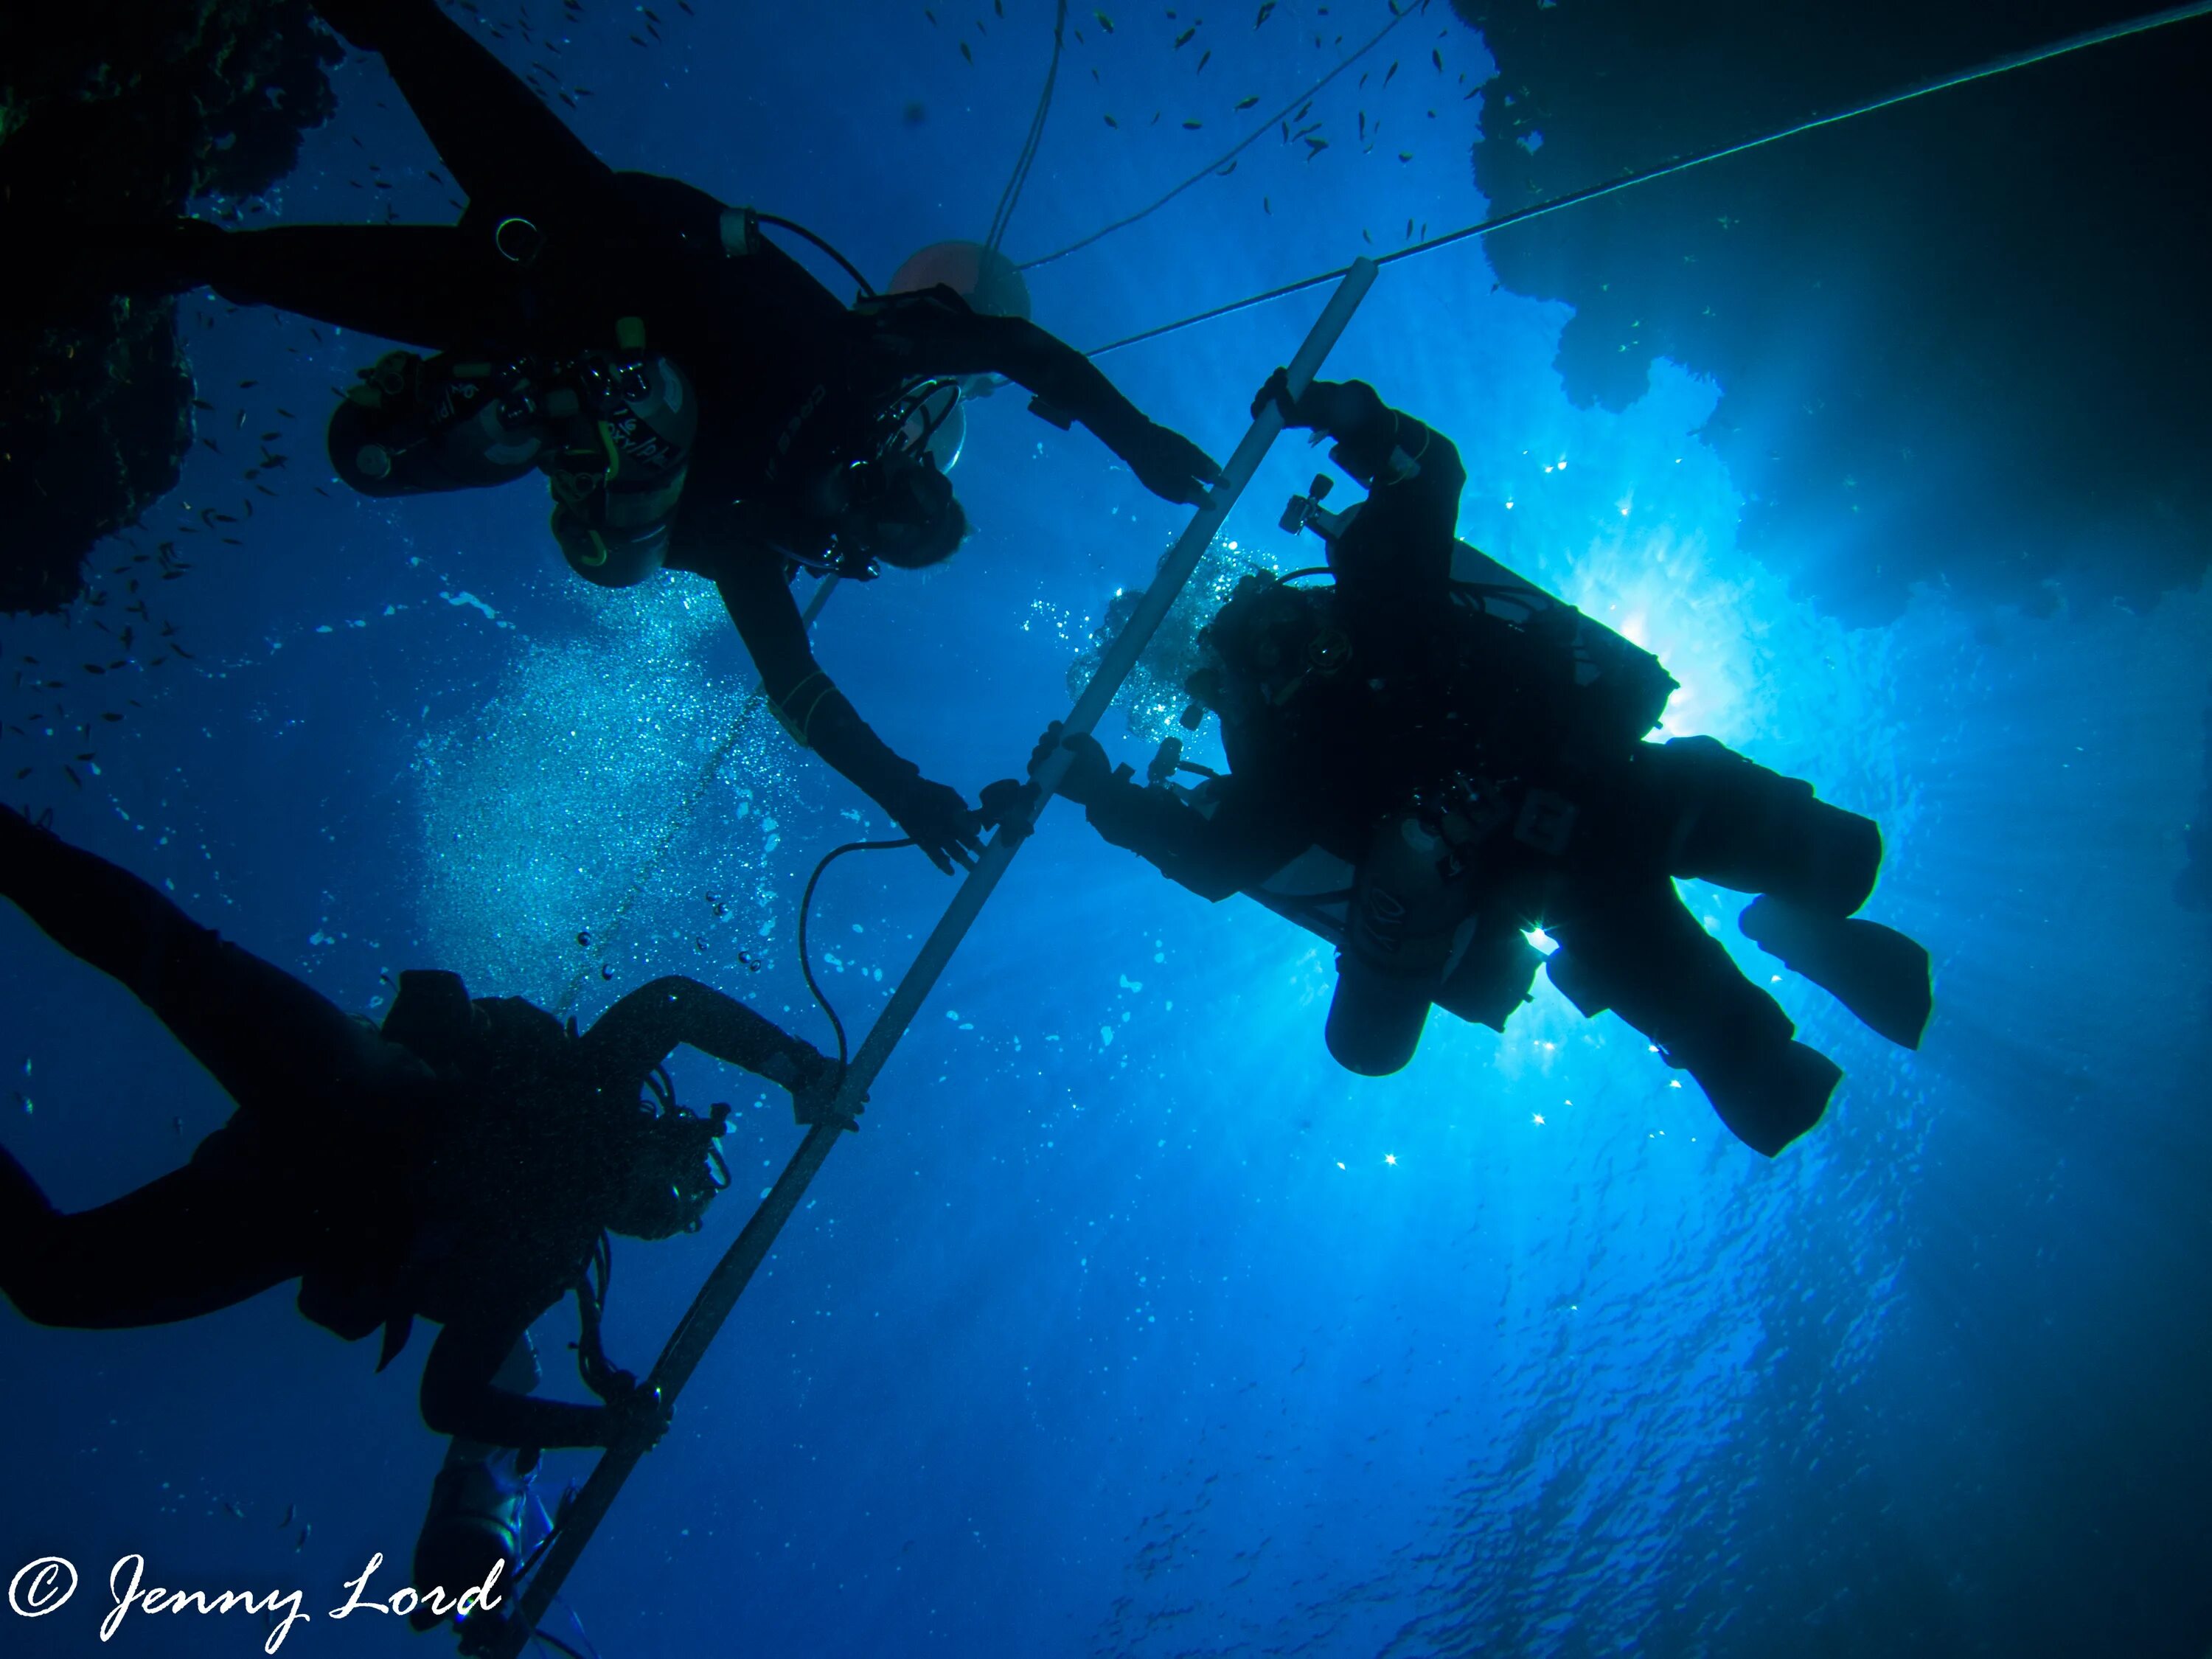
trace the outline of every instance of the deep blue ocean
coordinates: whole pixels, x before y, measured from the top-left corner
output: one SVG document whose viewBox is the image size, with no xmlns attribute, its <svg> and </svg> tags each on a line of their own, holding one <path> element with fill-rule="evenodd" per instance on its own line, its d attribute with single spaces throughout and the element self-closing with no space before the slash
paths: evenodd
<svg viewBox="0 0 2212 1659">
<path fill-rule="evenodd" d="M 1721 388 L 1665 362 L 1625 412 L 1573 407 L 1552 365 L 1567 310 L 1496 287 L 1473 242 L 1388 268 L 1323 372 L 1362 380 L 1455 439 L 1469 470 L 1461 533 L 1660 654 L 1680 682 L 1667 732 L 1711 734 L 1883 823 L 1889 856 L 1870 914 L 1930 946 L 1937 1013 L 1920 1053 L 1893 1050 L 1794 977 L 1771 988 L 1848 1076 L 1823 1126 L 1771 1164 L 1745 1149 L 1617 1018 L 1585 1021 L 1543 982 L 1504 1037 L 1440 1015 L 1403 1074 L 1359 1080 L 1326 1055 L 1328 949 L 1248 902 L 1210 907 L 1051 809 L 570 1581 L 566 1598 L 605 1658 L 1048 1656 L 2203 1656 L 2212 1643 L 2212 930 L 2172 892 L 2199 802 L 2212 594 L 2028 617 L 1923 586 L 1893 622 L 1847 629 L 1736 545 L 1741 495 L 1698 433 Z M 236 514 L 255 435 L 280 430 L 292 465 L 231 546 L 203 534 L 157 599 L 194 655 L 132 678 L 55 824 L 352 1010 L 380 1012 L 402 968 L 454 967 L 477 992 L 553 1002 L 580 971 L 582 1018 L 660 972 L 710 980 L 826 1047 L 793 949 L 799 887 L 830 845 L 887 828 L 869 802 L 744 705 L 752 672 L 710 585 L 677 575 L 614 594 L 575 581 L 547 538 L 540 487 L 377 504 L 329 482 L 319 434 L 332 397 L 384 344 L 199 295 L 183 302 L 204 432 L 175 501 L 93 558 L 103 572 L 211 506 Z M 193 1324 L 115 1334 L 46 1330 L 0 1314 L 1 1570 L 61 1554 L 85 1575 L 76 1601 L 44 1621 L 0 1613 L 0 1653 L 90 1654 L 112 1561 L 137 1552 L 161 1584 L 307 1590 L 288 1654 L 346 1656 L 416 1642 L 389 1619 L 323 1617 L 375 1553 L 399 1583 L 441 1451 L 414 1398 L 426 1332 L 392 1371 L 298 1316 L 287 1290 Z M 805 222 L 878 279 L 923 243 L 982 234 L 1021 143 L 1050 43 L 1039 7 L 699 4 L 635 46 L 640 14 L 594 4 L 562 30 L 578 130 L 604 156 Z M 949 566 L 840 591 L 815 630 L 821 660 L 892 745 L 965 792 L 1019 770 L 1115 588 L 1141 585 L 1182 522 L 1084 431 L 1058 432 L 1010 392 L 975 404 L 957 483 L 978 532 Z M 1341 136 L 1354 109 L 1380 136 L 1317 153 L 1267 140 L 1152 216 L 1030 276 L 1039 323 L 1086 346 L 1484 216 L 1467 169 L 1487 65 L 1479 38 L 1436 7 L 1321 95 Z M 1209 20 L 1119 8 L 1110 35 L 1085 5 L 1006 251 L 1025 260 L 1147 204 L 1390 19 L 1382 0 Z M 65 1209 L 96 1205 L 174 1167 L 230 1108 L 148 1014 L 8 909 L 0 915 L 0 1134 Z M 781 1095 L 686 1050 L 672 1066 L 686 1102 L 732 1101 L 734 1184 L 697 1237 L 617 1245 L 609 1349 L 641 1372 L 799 1139 Z M 450 220 L 433 152 L 374 58 L 335 71 L 341 104 L 261 218 Z M 1106 357 L 1124 392 L 1220 457 L 1243 435 L 1251 392 L 1319 313 L 1317 290 Z M 843 860 L 824 878 L 813 926 L 827 991 L 863 1030 L 954 889 L 911 852 Z M 1227 528 L 1243 554 L 1285 569 L 1318 558 L 1275 526 L 1322 456 L 1282 440 Z M 106 1650 L 194 1659 L 258 1650 L 254 1620 L 136 1617 Z M 608 919 L 738 718 L 750 722 L 617 933 Z M 76 663 L 93 612 L 0 629 L 0 648 Z M 1691 886 L 1686 896 L 1764 983 L 1772 965 L 1735 933 L 1740 896 Z M 539 1329 L 550 1389 L 577 1399 L 565 1307 Z M 1114 714 L 1100 735 L 1139 768 L 1152 752 Z M 587 1454 L 553 1453 L 541 1490 L 588 1472 Z"/>
</svg>

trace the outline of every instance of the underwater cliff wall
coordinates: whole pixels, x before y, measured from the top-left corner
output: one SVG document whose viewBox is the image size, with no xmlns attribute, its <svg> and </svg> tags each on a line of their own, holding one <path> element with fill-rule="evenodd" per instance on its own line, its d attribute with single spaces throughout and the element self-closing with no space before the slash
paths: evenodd
<svg viewBox="0 0 2212 1659">
<path fill-rule="evenodd" d="M 97 0 L 93 3 L 10 6 L 0 17 L 0 211 L 18 276 L 53 268 L 70 223 L 153 220 L 180 215 L 192 201 L 215 201 L 218 216 L 238 220 L 295 165 L 302 130 L 326 119 L 335 105 L 326 71 L 343 50 L 315 24 L 307 0 L 173 0 L 159 4 Z M 83 557 L 100 537 L 129 524 L 179 480 L 179 460 L 193 439 L 191 376 L 178 334 L 174 304 L 74 294 L 0 314 L 0 610 L 48 611 L 67 605 L 83 587 Z"/>
<path fill-rule="evenodd" d="M 2135 605 L 2202 577 L 2212 540 L 2212 482 L 2202 464 L 2212 428 L 2202 376 L 2212 340 L 2201 296 L 2212 290 L 2212 213 L 2197 151 L 2212 26 L 2202 20 L 2000 76 L 1492 236 L 1486 251 L 1508 289 L 1574 305 L 1556 363 L 1574 400 L 1619 409 L 1642 395 L 1655 356 L 1717 378 L 1725 393 L 1705 432 L 1746 493 L 1745 544 L 1826 607 L 1856 623 L 1894 617 L 1916 581 L 2042 614 L 2111 599 Z M 1783 126 L 2136 15 L 2134 0 L 2048 0 L 2007 7 L 1888 0 L 1849 7 L 1775 7 L 1743 0 L 1653 5 L 1644 0 L 1453 0 L 1497 59 L 1472 160 L 1475 180 L 1497 212 Z"/>
</svg>

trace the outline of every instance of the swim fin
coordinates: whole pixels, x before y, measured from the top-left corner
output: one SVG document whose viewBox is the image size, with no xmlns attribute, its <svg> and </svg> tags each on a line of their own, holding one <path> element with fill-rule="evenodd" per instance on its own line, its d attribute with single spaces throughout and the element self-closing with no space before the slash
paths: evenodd
<svg viewBox="0 0 2212 1659">
<path fill-rule="evenodd" d="M 1771 896 L 1756 898 L 1739 916 L 1741 932 L 1790 969 L 1832 994 L 1873 1030 L 1901 1047 L 1917 1049 L 1933 1009 L 1929 957 L 1926 949 L 1899 932 L 1869 920 L 1820 915 Z"/>
<path fill-rule="evenodd" d="M 1819 1123 L 1844 1073 L 1830 1059 L 1803 1043 L 1792 1041 L 1763 1047 L 1752 1052 L 1711 1054 L 1694 1059 L 1670 1054 L 1670 1061 L 1690 1071 L 1726 1127 L 1743 1143 L 1770 1158 Z"/>
</svg>

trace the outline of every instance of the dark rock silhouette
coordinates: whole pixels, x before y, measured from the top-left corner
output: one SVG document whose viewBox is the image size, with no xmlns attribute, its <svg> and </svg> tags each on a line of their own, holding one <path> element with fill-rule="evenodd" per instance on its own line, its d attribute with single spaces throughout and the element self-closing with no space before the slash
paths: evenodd
<svg viewBox="0 0 2212 1659">
<path fill-rule="evenodd" d="M 11 6 L 0 12 L 0 214 L 10 228 L 9 263 L 21 273 L 41 259 L 28 225 L 52 237 L 70 222 L 118 222 L 174 217 L 198 198 L 246 198 L 269 188 L 295 164 L 302 130 L 327 118 L 335 103 L 325 71 L 343 50 L 315 24 L 307 0 L 73 0 L 72 3 Z M 83 556 L 101 536 L 129 524 L 177 482 L 180 456 L 191 441 L 192 380 L 177 335 L 174 303 L 76 295 L 0 316 L 0 610 L 52 611 L 67 604 L 82 588 Z"/>
<path fill-rule="evenodd" d="M 2212 549 L 2212 404 L 2203 379 L 2212 353 L 2212 220 L 2201 155 L 2203 92 L 2212 64 L 2212 21 L 2197 20 L 1960 88 L 1499 234 L 1486 244 L 1498 276 L 1512 289 L 1575 305 L 1557 360 L 1571 397 L 1619 408 L 1639 396 L 1656 355 L 1717 378 L 1726 393 L 1706 433 L 1747 494 L 1746 544 L 1826 606 L 1855 622 L 1894 615 L 1916 581 L 2045 615 L 2071 603 L 2142 602 L 2201 577 Z M 1967 0 L 1872 0 L 1852 7 L 1777 7 L 1754 0 L 1453 0 L 1498 59 L 1473 160 L 1476 184 L 1501 210 L 1850 105 L 2147 10 L 2139 0 L 2046 0 L 1997 8 Z"/>
</svg>

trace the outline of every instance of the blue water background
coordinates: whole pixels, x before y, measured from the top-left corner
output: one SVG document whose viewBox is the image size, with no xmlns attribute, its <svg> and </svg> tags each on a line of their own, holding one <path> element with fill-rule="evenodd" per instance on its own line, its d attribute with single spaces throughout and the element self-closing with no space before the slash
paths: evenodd
<svg viewBox="0 0 2212 1659">
<path fill-rule="evenodd" d="M 2208 599 L 2035 620 L 1952 605 L 1936 575 L 1890 626 L 1846 632 L 1735 547 L 1738 495 L 1697 432 L 1717 388 L 1669 365 L 1624 414 L 1573 409 L 1549 366 L 1565 308 L 1496 290 L 1476 247 L 1392 267 L 1330 362 L 1454 435 L 1469 466 L 1462 532 L 1661 653 L 1683 683 L 1668 730 L 1711 732 L 1884 822 L 1890 860 L 1872 910 L 1935 951 L 1939 1013 L 1922 1054 L 1891 1051 L 1801 982 L 1773 989 L 1850 1076 L 1823 1127 L 1772 1165 L 1747 1152 L 1618 1020 L 1582 1021 L 1546 988 L 1503 1038 L 1440 1018 L 1409 1070 L 1380 1084 L 1337 1072 L 1320 1042 L 1333 969 L 1316 942 L 1246 904 L 1207 907 L 1054 811 L 957 960 L 570 1585 L 608 1659 L 719 1654 L 2200 1655 L 2212 1638 L 2207 927 L 2170 897 L 2200 779 Z M 194 572 L 155 593 L 197 657 L 143 675 L 57 823 L 352 1009 L 375 1010 L 402 967 L 456 966 L 479 992 L 554 1000 L 580 969 L 584 1017 L 653 972 L 696 974 L 826 1043 L 794 967 L 794 902 L 813 859 L 880 819 L 757 716 L 596 976 L 586 950 L 751 684 L 712 590 L 683 579 L 603 596 L 558 565 L 536 487 L 394 507 L 315 493 L 322 413 L 378 343 L 198 297 L 184 306 L 210 437 L 157 526 L 236 504 L 251 436 L 297 411 L 284 485 L 230 546 L 180 536 Z M 415 1416 L 416 1349 L 385 1376 L 274 1295 L 190 1327 L 97 1335 L 3 1324 L 0 1391 L 11 1467 L 0 1567 L 64 1553 L 87 1579 L 71 1607 L 0 1636 L 10 1654 L 90 1651 L 109 1561 L 139 1550 L 161 1584 L 307 1590 L 288 1653 L 383 1651 L 395 1621 L 319 1617 L 376 1551 L 399 1583 L 440 1448 Z M 562 60 L 593 89 L 575 125 L 605 156 L 807 221 L 879 278 L 921 242 L 982 232 L 1029 118 L 1049 9 L 1011 0 L 1006 21 L 963 7 L 661 8 L 666 45 L 631 46 L 637 14 L 592 7 Z M 1043 426 L 1009 392 L 977 406 L 958 480 L 979 533 L 949 568 L 839 593 L 817 633 L 822 660 L 894 745 L 966 790 L 1018 769 L 1111 591 L 1142 580 L 1185 515 L 1146 495 L 1092 438 Z M 1467 163 L 1486 63 L 1476 39 L 1434 7 L 1322 97 L 1329 150 L 1267 140 L 1158 216 L 1034 276 L 1037 319 L 1084 345 L 1482 215 Z M 1082 27 L 1008 249 L 1047 252 L 1166 189 L 1389 16 L 1370 1 L 1212 18 L 1182 52 L 1158 7 Z M 66 1208 L 93 1205 L 173 1167 L 228 1108 L 135 1004 L 7 913 L 0 917 L 0 1060 L 15 1082 L 1 1133 Z M 689 1054 L 672 1066 L 686 1100 L 736 1102 L 736 1188 L 696 1239 L 619 1245 L 609 1346 L 641 1370 L 797 1139 L 779 1097 Z M 448 217 L 428 149 L 375 63 L 357 58 L 276 209 L 285 220 Z M 1109 358 L 1140 405 L 1225 454 L 1250 392 L 1318 313 L 1316 294 Z M 830 993 L 864 1024 L 951 890 L 908 854 L 838 866 L 817 919 Z M 1273 523 L 1319 459 L 1280 443 L 1228 533 L 1283 567 L 1310 561 Z M 137 1618 L 111 1649 L 191 1656 L 254 1651 L 246 1621 Z M 0 629 L 5 648 L 70 662 L 106 612 Z M 1733 896 L 1692 887 L 1690 899 L 1763 978 L 1773 965 L 1735 939 Z M 560 1314 L 540 1334 L 554 1385 L 573 1393 Z"/>
</svg>

